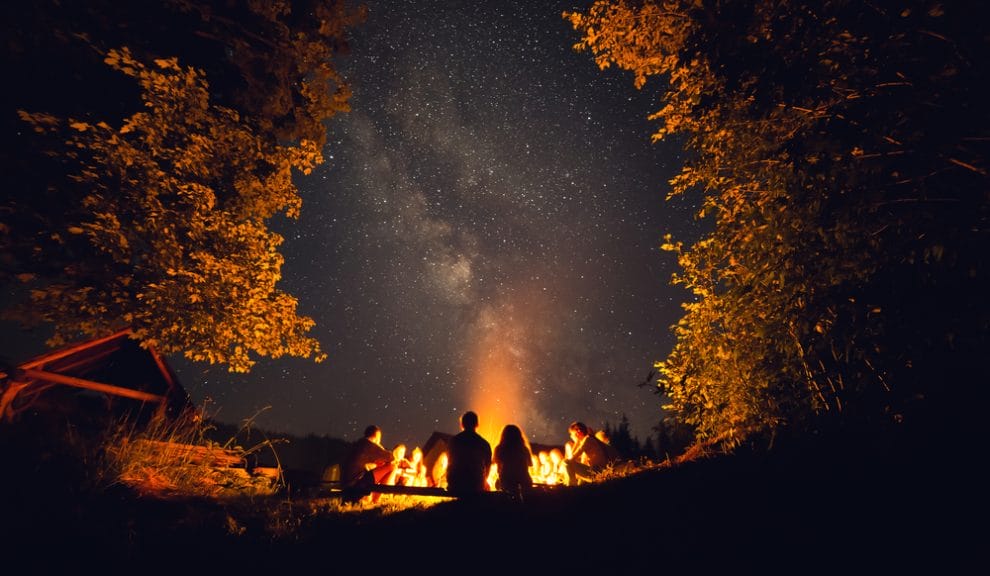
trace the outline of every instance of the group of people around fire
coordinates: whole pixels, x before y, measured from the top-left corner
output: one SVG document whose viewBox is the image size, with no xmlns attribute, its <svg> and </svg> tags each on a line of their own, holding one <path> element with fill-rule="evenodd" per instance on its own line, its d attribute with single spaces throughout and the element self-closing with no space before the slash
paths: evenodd
<svg viewBox="0 0 990 576">
<path fill-rule="evenodd" d="M 446 452 L 439 457 L 433 471 L 428 470 L 421 450 L 417 447 L 407 459 L 405 445 L 399 444 L 391 451 L 382 446 L 382 429 L 371 424 L 364 430 L 364 436 L 352 445 L 341 466 L 341 482 L 344 487 L 368 489 L 377 484 L 431 487 L 444 487 L 448 493 L 462 497 L 493 490 L 520 496 L 535 483 L 574 485 L 594 481 L 594 476 L 619 459 L 619 454 L 600 431 L 596 433 L 581 421 L 572 422 L 568 427 L 569 441 L 565 444 L 563 453 L 556 448 L 534 454 L 521 429 L 515 424 L 505 425 L 495 448 L 477 432 L 480 420 L 475 412 L 467 411 L 460 418 L 461 431 L 449 439 Z M 378 500 L 376 493 L 368 497 Z"/>
</svg>

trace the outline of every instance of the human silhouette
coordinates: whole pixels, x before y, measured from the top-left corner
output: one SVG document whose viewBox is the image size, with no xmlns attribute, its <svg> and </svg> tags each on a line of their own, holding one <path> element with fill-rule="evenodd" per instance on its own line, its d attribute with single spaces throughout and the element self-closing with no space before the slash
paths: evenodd
<svg viewBox="0 0 990 576">
<path fill-rule="evenodd" d="M 512 424 L 508 424 L 503 428 L 498 445 L 494 449 L 493 461 L 498 467 L 498 478 L 495 486 L 499 491 L 521 496 L 525 491 L 532 487 L 532 480 L 529 470 L 532 463 L 532 455 L 531 450 L 520 428 Z"/>
<path fill-rule="evenodd" d="M 568 458 L 564 459 L 567 473 L 567 482 L 571 485 L 593 481 L 595 474 L 599 473 L 614 460 L 611 452 L 604 443 L 592 434 L 590 429 L 583 422 L 573 422 L 568 429 L 571 440 L 572 449 Z"/>
<path fill-rule="evenodd" d="M 377 425 L 368 425 L 365 430 L 362 438 L 353 443 L 341 467 L 341 482 L 344 487 L 367 486 L 384 483 L 390 476 L 394 468 L 394 462 L 393 453 L 381 446 L 382 431 Z"/>
<path fill-rule="evenodd" d="M 478 425 L 478 415 L 471 410 L 462 415 L 460 420 L 461 432 L 451 438 L 448 444 L 448 460 L 446 477 L 448 492 L 461 496 L 481 493 L 487 489 L 486 484 L 492 461 L 492 451 L 490 443 L 476 432 Z"/>
</svg>

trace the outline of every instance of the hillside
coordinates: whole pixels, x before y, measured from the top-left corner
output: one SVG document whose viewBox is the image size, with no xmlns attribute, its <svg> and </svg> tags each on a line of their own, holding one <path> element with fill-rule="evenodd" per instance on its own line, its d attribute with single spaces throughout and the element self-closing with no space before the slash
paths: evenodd
<svg viewBox="0 0 990 576">
<path fill-rule="evenodd" d="M 506 568 L 521 574 L 554 573 L 573 568 L 611 573 L 663 572 L 674 567 L 705 573 L 729 571 L 736 573 L 901 572 L 966 573 L 973 551 L 965 517 L 973 507 L 960 460 L 935 463 L 921 456 L 934 446 L 904 436 L 881 444 L 849 438 L 810 439 L 701 458 L 673 468 L 659 468 L 594 485 L 534 492 L 521 503 L 493 495 L 474 501 L 451 501 L 387 514 L 382 510 L 343 512 L 330 506 L 327 498 L 275 497 L 225 501 L 140 499 L 120 486 L 97 490 L 79 479 L 87 477 L 84 453 L 27 450 L 5 437 L 5 513 L 3 541 L 41 574 L 84 569 L 175 573 L 179 570 L 263 573 L 316 568 L 356 562 L 394 572 L 450 572 L 462 560 L 487 569 Z M 38 547 L 58 553 L 23 554 Z"/>
</svg>

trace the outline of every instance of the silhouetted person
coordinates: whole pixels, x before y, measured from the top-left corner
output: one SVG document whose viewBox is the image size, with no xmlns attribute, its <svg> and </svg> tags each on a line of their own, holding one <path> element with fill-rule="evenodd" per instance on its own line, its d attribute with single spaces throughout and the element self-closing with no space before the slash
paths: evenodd
<svg viewBox="0 0 990 576">
<path fill-rule="evenodd" d="M 596 473 L 600 472 L 614 460 L 611 450 L 600 440 L 590 433 L 589 429 L 583 422 L 573 422 L 568 429 L 572 445 L 571 457 L 565 460 L 568 485 L 575 485 L 582 482 L 592 482 Z"/>
<path fill-rule="evenodd" d="M 594 432 L 594 436 L 602 442 L 605 448 L 607 460 L 609 462 L 614 462 L 620 460 L 621 456 L 618 450 L 612 445 L 611 440 L 604 430 L 598 430 Z"/>
<path fill-rule="evenodd" d="M 493 461 L 497 466 L 498 472 L 497 489 L 514 495 L 522 495 L 524 491 L 532 487 L 532 480 L 529 469 L 532 464 L 532 452 L 519 427 L 510 423 L 503 428 L 498 445 L 494 449 Z"/>
<path fill-rule="evenodd" d="M 602 442 L 607 445 L 609 445 L 611 441 L 607 434 L 605 430 L 598 430 L 594 432 L 594 436 Z"/>
<path fill-rule="evenodd" d="M 477 494 L 485 491 L 487 479 L 490 470 L 492 458 L 492 452 L 490 444 L 476 432 L 478 425 L 478 417 L 476 413 L 468 410 L 460 419 L 461 432 L 450 439 L 448 446 L 448 462 L 446 475 L 448 492 L 459 495 Z"/>
<path fill-rule="evenodd" d="M 369 425 L 364 432 L 364 437 L 355 442 L 351 447 L 341 467 L 341 482 L 344 487 L 369 486 L 385 482 L 392 473 L 394 466 L 394 458 L 392 453 L 381 445 L 382 431 L 377 425 Z"/>
</svg>

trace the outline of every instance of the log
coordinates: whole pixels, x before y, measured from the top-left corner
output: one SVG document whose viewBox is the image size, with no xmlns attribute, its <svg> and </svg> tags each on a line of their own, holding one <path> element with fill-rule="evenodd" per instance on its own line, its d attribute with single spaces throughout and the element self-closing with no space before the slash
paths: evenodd
<svg viewBox="0 0 990 576">
<path fill-rule="evenodd" d="M 165 455 L 171 460 L 193 464 L 215 467 L 245 467 L 246 462 L 242 454 L 238 451 L 216 447 L 143 439 L 133 441 L 142 448 L 157 454 Z"/>
<path fill-rule="evenodd" d="M 36 369 L 26 369 L 22 371 L 24 377 L 52 382 L 96 391 L 129 398 L 137 400 L 164 403 L 166 399 L 164 396 L 92 381 L 84 379 Z"/>
<path fill-rule="evenodd" d="M 345 496 L 361 497 L 373 493 L 439 497 L 452 498 L 456 498 L 456 496 L 447 492 L 444 488 L 378 484 L 371 486 L 340 487 L 338 483 L 322 483 L 328 488 L 330 492 Z"/>
</svg>

